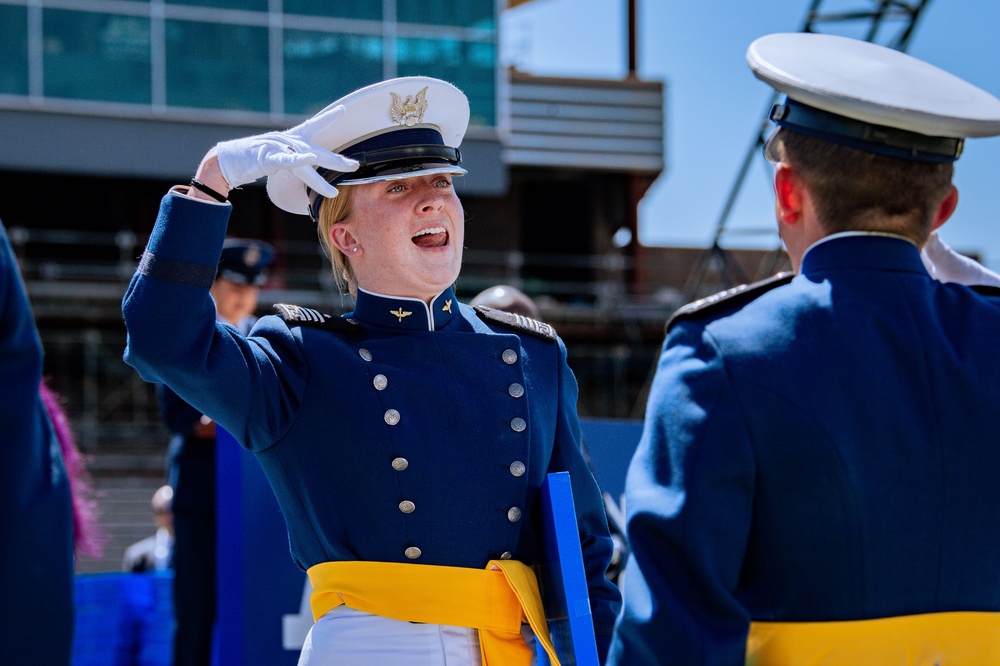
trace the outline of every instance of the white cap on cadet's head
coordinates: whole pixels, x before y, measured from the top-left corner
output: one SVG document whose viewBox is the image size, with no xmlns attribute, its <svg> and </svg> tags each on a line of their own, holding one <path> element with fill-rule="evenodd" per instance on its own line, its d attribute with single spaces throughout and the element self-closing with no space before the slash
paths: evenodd
<svg viewBox="0 0 1000 666">
<path fill-rule="evenodd" d="M 787 96 L 787 101 L 772 108 L 771 118 L 778 126 L 870 152 L 924 162 L 949 162 L 959 158 L 964 138 L 1000 135 L 1000 99 L 958 77 L 907 54 L 880 45 L 840 36 L 811 33 L 780 33 L 760 37 L 749 46 L 745 58 L 756 76 Z"/>
<path fill-rule="evenodd" d="M 470 111 L 467 97 L 454 85 L 432 77 L 414 76 L 383 81 L 355 91 L 327 106 L 321 113 L 342 104 L 345 110 L 341 117 L 313 139 L 315 145 L 360 161 L 358 171 L 346 173 L 317 169 L 327 181 L 337 186 L 406 178 L 434 173 L 465 174 L 458 149 L 468 127 Z M 267 191 L 273 203 L 284 210 L 298 214 L 309 214 L 315 221 L 323 198 L 291 173 L 280 171 L 268 177 Z"/>
</svg>

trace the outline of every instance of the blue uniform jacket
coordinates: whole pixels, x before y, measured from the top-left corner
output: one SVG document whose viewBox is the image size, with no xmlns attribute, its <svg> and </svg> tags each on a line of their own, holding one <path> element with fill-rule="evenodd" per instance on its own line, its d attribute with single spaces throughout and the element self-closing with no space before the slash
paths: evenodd
<svg viewBox="0 0 1000 666">
<path fill-rule="evenodd" d="M 0 596 L 0 664 L 69 664 L 73 633 L 73 521 L 69 486 L 58 442 L 39 392 L 43 362 L 42 349 L 22 280 L 4 228 L 0 222 L 0 508 Z"/>
<path fill-rule="evenodd" d="M 677 321 L 668 334 L 650 394 L 644 432 L 627 476 L 626 501 L 632 556 L 624 577 L 625 608 L 613 642 L 609 664 L 743 664 L 749 621 L 836 621 L 943 611 L 1000 611 L 1000 422 L 996 410 L 1000 400 L 1000 344 L 1000 291 L 989 297 L 961 285 L 935 283 L 928 275 L 913 244 L 895 237 L 838 234 L 809 249 L 799 275 L 742 306 L 723 302 Z"/>
<path fill-rule="evenodd" d="M 537 555 L 536 524 L 538 487 L 547 472 L 568 470 L 571 474 L 597 634 L 610 636 L 619 597 L 617 589 L 603 577 L 613 551 L 599 490 L 580 452 L 576 386 L 563 344 L 485 322 L 447 290 L 429 308 L 421 301 L 360 293 L 351 323 L 302 310 L 302 320 L 264 316 L 246 338 L 230 325 L 217 324 L 209 290 L 222 245 L 230 208 L 171 194 L 166 196 L 143 259 L 122 303 L 129 337 L 124 359 L 148 381 L 165 383 L 255 453 L 275 493 L 287 525 L 293 559 L 303 569 L 325 561 L 365 560 L 483 568 L 490 559 L 512 557 L 533 565 Z"/>
</svg>

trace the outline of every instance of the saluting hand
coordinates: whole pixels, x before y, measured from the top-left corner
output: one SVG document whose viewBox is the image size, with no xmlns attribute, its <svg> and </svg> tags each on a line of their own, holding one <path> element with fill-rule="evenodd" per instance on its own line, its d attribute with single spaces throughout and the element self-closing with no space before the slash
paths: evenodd
<svg viewBox="0 0 1000 666">
<path fill-rule="evenodd" d="M 312 189 L 325 197 L 331 198 L 337 196 L 337 190 L 317 173 L 314 167 L 321 167 L 341 172 L 351 172 L 357 169 L 359 162 L 312 144 L 315 137 L 338 120 L 345 111 L 345 106 L 339 105 L 283 132 L 272 132 L 219 143 L 216 147 L 219 168 L 231 189 L 286 169 Z"/>
</svg>

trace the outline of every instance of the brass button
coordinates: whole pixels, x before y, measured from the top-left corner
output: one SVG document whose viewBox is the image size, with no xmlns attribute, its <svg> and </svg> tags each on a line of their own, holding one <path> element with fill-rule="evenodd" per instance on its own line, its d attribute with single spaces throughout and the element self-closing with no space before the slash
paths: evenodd
<svg viewBox="0 0 1000 666">
<path fill-rule="evenodd" d="M 511 365 L 517 362 L 518 356 L 516 352 L 511 349 L 507 349 L 502 352 L 502 359 L 505 364 Z"/>
<path fill-rule="evenodd" d="M 510 464 L 509 468 L 510 472 L 513 476 L 518 477 L 522 476 L 526 472 L 526 467 L 524 463 L 520 461 L 515 461 Z"/>
<path fill-rule="evenodd" d="M 369 362 L 372 360 L 372 356 L 370 352 L 364 348 L 359 349 L 359 354 L 362 359 Z"/>
<path fill-rule="evenodd" d="M 384 390 L 387 386 L 387 378 L 382 374 L 377 374 L 373 379 L 373 384 L 376 390 L 380 391 Z"/>
<path fill-rule="evenodd" d="M 522 513 L 520 508 L 516 507 L 511 507 L 507 513 L 508 520 L 513 523 L 517 522 L 521 519 Z"/>
<path fill-rule="evenodd" d="M 516 417 L 510 421 L 510 427 L 516 432 L 523 432 L 526 428 L 526 423 L 524 419 L 519 417 Z"/>
<path fill-rule="evenodd" d="M 399 503 L 399 507 L 400 511 L 407 514 L 412 513 L 415 509 L 415 505 L 412 501 L 404 500 Z"/>
<path fill-rule="evenodd" d="M 412 560 L 420 557 L 422 553 L 421 549 L 417 547 L 412 546 L 407 548 L 404 552 L 404 554 L 407 558 Z"/>
<path fill-rule="evenodd" d="M 400 419 L 400 415 L 398 411 L 394 409 L 390 409 L 385 412 L 384 417 L 385 422 L 389 425 L 393 426 L 397 424 Z"/>
<path fill-rule="evenodd" d="M 500 559 L 503 560 L 508 560 L 512 558 L 512 554 L 510 551 L 506 551 L 500 555 Z"/>
<path fill-rule="evenodd" d="M 518 383 L 512 383 L 508 388 L 508 392 L 511 397 L 516 398 L 521 398 L 524 394 L 524 390 L 523 386 Z"/>
<path fill-rule="evenodd" d="M 405 458 L 401 457 L 397 457 L 391 463 L 393 468 L 397 471 L 401 471 L 405 470 L 408 466 L 408 462 Z"/>
</svg>

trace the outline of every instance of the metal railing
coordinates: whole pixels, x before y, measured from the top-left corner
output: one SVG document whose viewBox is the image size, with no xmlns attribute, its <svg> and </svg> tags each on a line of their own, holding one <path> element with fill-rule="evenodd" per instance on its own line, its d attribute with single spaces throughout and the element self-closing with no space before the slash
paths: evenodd
<svg viewBox="0 0 1000 666">
<path fill-rule="evenodd" d="M 82 451 L 100 454 L 102 465 L 127 469 L 161 469 L 167 438 L 161 419 L 154 386 L 145 383 L 122 359 L 126 337 L 119 305 L 147 240 L 125 230 L 117 233 L 12 227 L 8 232 L 32 302 L 46 354 L 46 372 L 52 385 L 63 397 Z M 631 261 L 617 252 L 601 255 L 528 254 L 517 251 L 467 251 L 463 269 L 456 288 L 464 301 L 490 286 L 510 283 L 536 299 L 545 318 L 575 341 L 570 345 L 570 361 L 580 381 L 580 411 L 586 417 L 634 417 L 645 373 L 659 347 L 662 322 L 679 303 L 652 302 L 649 294 L 634 294 L 627 282 Z M 287 242 L 280 245 L 278 266 L 261 295 L 261 312 L 267 311 L 274 302 L 290 302 L 338 313 L 353 308 L 350 299 L 338 293 L 327 260 L 314 242 Z"/>
<path fill-rule="evenodd" d="M 495 284 L 510 284 L 541 300 L 543 309 L 557 313 L 569 307 L 577 317 L 591 316 L 600 321 L 617 312 L 633 312 L 637 317 L 647 310 L 659 317 L 682 303 L 658 301 L 650 308 L 653 290 L 649 285 L 638 294 L 628 277 L 635 266 L 631 258 L 615 250 L 601 255 L 523 253 L 518 250 L 496 251 L 465 250 L 462 274 L 457 283 L 460 297 L 467 298 Z M 74 317 L 80 305 L 102 301 L 117 304 L 134 272 L 146 240 L 129 231 L 102 232 L 11 227 L 8 233 L 30 294 L 42 317 L 59 317 L 60 311 Z M 328 262 L 315 242 L 287 241 L 279 246 L 279 257 L 272 278 L 261 294 L 262 304 L 289 301 L 308 306 L 341 310 L 351 306 L 338 292 Z"/>
</svg>

